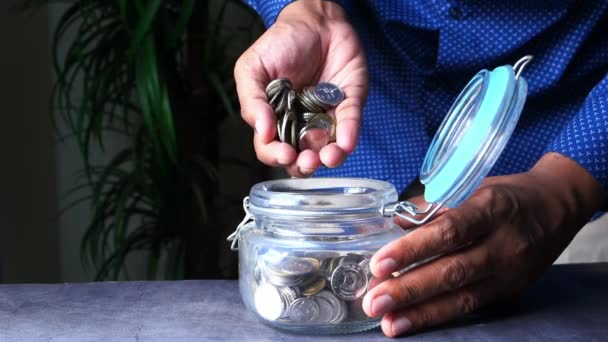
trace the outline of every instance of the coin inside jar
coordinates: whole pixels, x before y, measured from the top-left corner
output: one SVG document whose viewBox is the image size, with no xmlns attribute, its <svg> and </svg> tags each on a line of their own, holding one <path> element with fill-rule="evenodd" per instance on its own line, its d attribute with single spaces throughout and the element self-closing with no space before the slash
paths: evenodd
<svg viewBox="0 0 608 342">
<path fill-rule="evenodd" d="M 316 294 L 323 290 L 325 288 L 326 282 L 322 277 L 319 277 L 303 289 L 302 294 L 305 296 L 311 296 Z"/>
<path fill-rule="evenodd" d="M 357 263 L 346 263 L 338 266 L 333 272 L 331 278 L 331 287 L 333 291 L 340 299 L 347 300 L 353 300 L 362 296 L 366 292 L 368 281 L 368 277 L 364 269 Z"/>
<path fill-rule="evenodd" d="M 262 317 L 268 320 L 277 320 L 283 316 L 287 307 L 287 304 L 277 288 L 269 284 L 261 284 L 255 291 L 254 299 L 256 310 L 260 315 Z"/>
<path fill-rule="evenodd" d="M 288 315 L 291 320 L 301 322 L 311 322 L 316 320 L 319 314 L 320 308 L 319 304 L 314 298 L 308 297 L 299 298 L 292 302 L 289 308 Z"/>
</svg>

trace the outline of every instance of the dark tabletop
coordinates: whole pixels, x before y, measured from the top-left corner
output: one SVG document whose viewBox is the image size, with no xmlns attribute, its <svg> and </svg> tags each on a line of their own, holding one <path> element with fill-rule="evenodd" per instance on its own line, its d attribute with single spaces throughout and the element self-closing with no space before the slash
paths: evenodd
<svg viewBox="0 0 608 342">
<path fill-rule="evenodd" d="M 320 337 L 288 334 L 263 325 L 245 310 L 240 298 L 237 281 L 209 280 L 203 281 L 149 282 L 117 282 L 41 285 L 0 285 L 0 341 L 174 341 L 241 340 L 293 341 L 332 340 L 363 341 L 386 340 L 379 329 L 357 334 Z M 413 341 L 608 341 L 608 264 L 594 264 L 554 266 L 518 300 L 504 306 L 491 308 L 451 324 L 418 334 L 407 339 Z"/>
</svg>

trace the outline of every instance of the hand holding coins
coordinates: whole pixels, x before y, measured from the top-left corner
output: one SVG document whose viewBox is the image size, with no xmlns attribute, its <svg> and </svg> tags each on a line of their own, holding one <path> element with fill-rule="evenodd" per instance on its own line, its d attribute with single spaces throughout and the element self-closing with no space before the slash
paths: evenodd
<svg viewBox="0 0 608 342">
<path fill-rule="evenodd" d="M 309 149 L 318 152 L 331 141 L 335 141 L 335 129 L 336 123 L 333 117 L 327 114 L 328 110 L 342 102 L 345 97 L 341 89 L 330 83 L 320 83 L 313 87 L 309 86 L 302 89 L 302 92 L 298 93 L 293 89 L 293 84 L 289 79 L 281 78 L 270 82 L 266 88 L 266 93 L 269 103 L 272 107 L 277 118 L 277 134 L 278 140 L 290 144 L 297 152 Z"/>
</svg>

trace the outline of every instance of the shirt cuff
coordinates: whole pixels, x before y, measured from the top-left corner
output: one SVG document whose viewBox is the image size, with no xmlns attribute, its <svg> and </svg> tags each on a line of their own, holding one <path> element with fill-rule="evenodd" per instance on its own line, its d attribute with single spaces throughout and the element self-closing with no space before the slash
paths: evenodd
<svg viewBox="0 0 608 342">
<path fill-rule="evenodd" d="M 259 13 L 263 20 L 265 25 L 267 28 L 274 24 L 279 14 L 283 8 L 296 0 L 246 0 L 245 2 L 250 6 L 257 12 Z"/>
<path fill-rule="evenodd" d="M 582 105 L 579 111 L 566 126 L 545 152 L 556 152 L 568 157 L 575 161 L 589 172 L 602 186 L 604 191 L 608 192 L 608 73 L 601 82 L 594 87 Z"/>
<path fill-rule="evenodd" d="M 284 7 L 295 1 L 296 0 L 246 0 L 245 2 L 257 12 L 259 13 L 263 20 L 266 28 L 268 28 L 275 23 L 278 16 Z M 337 3 L 344 8 L 346 0 L 326 0 L 331 1 Z"/>
</svg>

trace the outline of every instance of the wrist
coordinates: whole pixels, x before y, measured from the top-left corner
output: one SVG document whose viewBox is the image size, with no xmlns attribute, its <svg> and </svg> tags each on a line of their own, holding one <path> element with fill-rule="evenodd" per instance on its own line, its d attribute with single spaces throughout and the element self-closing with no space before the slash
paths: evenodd
<svg viewBox="0 0 608 342">
<path fill-rule="evenodd" d="M 528 173 L 535 178 L 538 188 L 543 193 L 547 208 L 547 214 L 557 220 L 561 225 L 566 224 L 578 230 L 590 219 L 595 212 L 604 208 L 606 204 L 606 196 L 601 186 L 591 174 L 576 162 L 558 153 L 548 153 L 541 158 Z"/>
<path fill-rule="evenodd" d="M 279 14 L 277 18 L 277 22 L 282 21 L 286 21 L 290 22 L 297 21 L 301 21 L 308 24 L 313 23 L 320 25 L 333 21 L 342 21 L 346 20 L 344 11 L 340 5 L 332 1 L 322 0 L 299 0 L 293 2 L 285 7 Z"/>
</svg>

